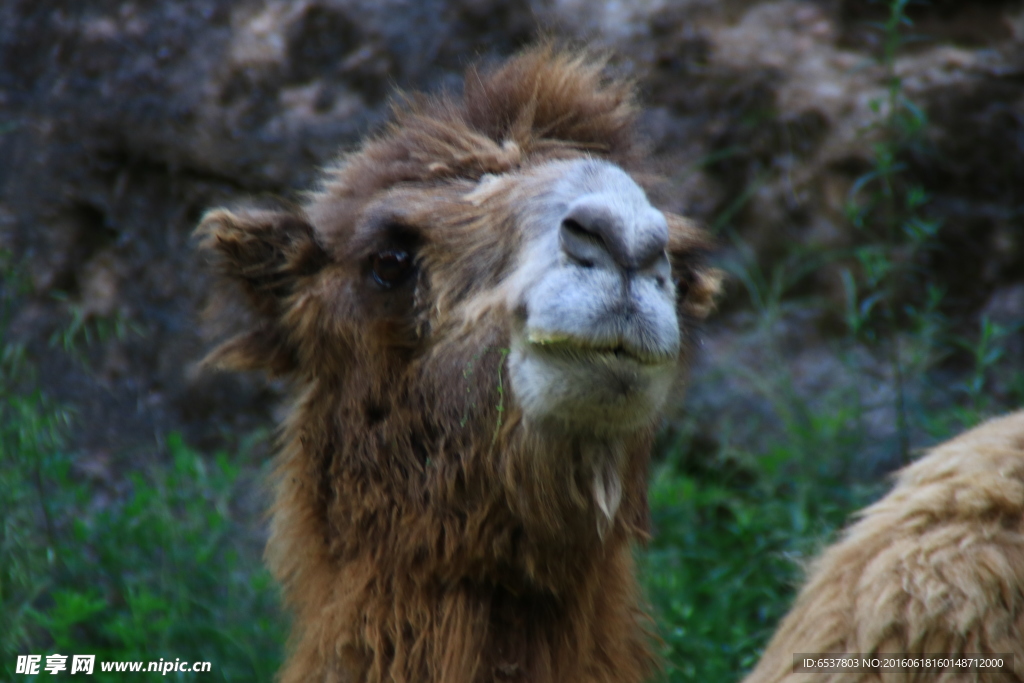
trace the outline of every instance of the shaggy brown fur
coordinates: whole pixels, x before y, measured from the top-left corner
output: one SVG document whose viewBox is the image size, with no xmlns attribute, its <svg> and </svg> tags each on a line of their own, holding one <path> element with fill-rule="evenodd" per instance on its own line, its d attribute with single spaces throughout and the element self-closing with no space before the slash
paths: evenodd
<svg viewBox="0 0 1024 683">
<path fill-rule="evenodd" d="M 893 492 L 861 513 L 859 521 L 817 560 L 795 604 L 745 683 L 851 683 L 863 681 L 1024 681 L 1024 411 L 988 422 L 932 450 L 928 455 L 900 472 Z M 1012 672 L 903 671 L 886 673 L 794 673 L 793 653 L 1013 654 Z"/>
<path fill-rule="evenodd" d="M 302 211 L 216 210 L 206 215 L 198 231 L 225 282 L 240 288 L 251 312 L 250 326 L 213 352 L 210 362 L 231 369 L 262 369 L 294 380 L 294 406 L 284 427 L 268 560 L 295 617 L 291 653 L 281 675 L 283 681 L 485 682 L 635 682 L 647 678 L 654 666 L 646 617 L 633 575 L 632 544 L 647 534 L 646 469 L 657 414 L 642 428 L 613 437 L 531 429 L 508 390 L 506 364 L 511 312 L 490 295 L 501 288 L 522 246 L 516 217 L 543 188 L 529 170 L 555 159 L 599 158 L 635 170 L 640 155 L 633 134 L 635 110 L 629 85 L 603 77 L 601 64 L 542 46 L 490 72 L 469 71 L 461 99 L 409 97 L 395 106 L 394 121 L 383 133 L 340 161 Z M 708 238 L 683 218 L 667 215 L 682 342 L 679 387 L 697 320 L 709 312 L 718 277 L 701 264 Z M 368 276 L 373 259 L 395 247 L 416 254 L 413 280 L 385 291 Z M 604 529 L 591 483 L 601 462 L 618 462 L 622 504 Z"/>
</svg>

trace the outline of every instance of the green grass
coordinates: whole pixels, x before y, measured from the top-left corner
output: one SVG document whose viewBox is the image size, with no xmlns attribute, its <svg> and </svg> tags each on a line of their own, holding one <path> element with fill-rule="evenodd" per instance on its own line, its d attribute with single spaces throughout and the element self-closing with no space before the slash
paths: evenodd
<svg viewBox="0 0 1024 683">
<path fill-rule="evenodd" d="M 788 485 L 783 477 L 758 471 L 750 481 L 731 481 L 726 477 L 701 477 L 680 472 L 671 458 L 656 471 L 650 493 L 653 520 L 657 534 L 641 563 L 649 597 L 656 610 L 667 659 L 667 681 L 734 681 L 757 661 L 758 654 L 786 610 L 793 588 L 800 576 L 798 561 L 804 558 L 845 519 L 848 512 L 868 499 L 861 491 L 831 480 L 809 489 Z"/>
<path fill-rule="evenodd" d="M 155 661 L 161 658 L 212 662 L 211 681 L 269 681 L 280 660 L 286 624 L 277 606 L 277 592 L 234 509 L 242 476 L 225 453 L 205 458 L 171 434 L 166 445 L 167 461 L 145 473 L 129 473 L 123 482 L 128 491 L 110 501 L 77 480 L 68 453 L 51 440 L 40 449 L 14 447 L 6 439 L 0 457 L 0 485 L 5 503 L 0 603 L 6 628 L 0 636 L 0 671 L 12 678 L 17 654 L 95 654 L 99 660 Z M 37 397 L 18 417 L 45 430 L 52 416 Z"/>
<path fill-rule="evenodd" d="M 106 486 L 90 484 L 75 467 L 75 454 L 69 450 L 67 436 L 74 427 L 74 414 L 48 400 L 36 387 L 34 367 L 24 347 L 8 340 L 14 300 L 26 292 L 26 275 L 13 266 L 9 253 L 0 255 L 0 371 L 0 680 L 31 680 L 38 677 L 14 674 L 18 654 L 94 654 L 101 660 L 155 661 L 164 658 L 212 662 L 212 671 L 204 679 L 223 681 L 270 681 L 279 663 L 287 626 L 278 607 L 277 590 L 259 559 L 259 541 L 252 538 L 251 515 L 240 512 L 240 496 L 251 483 L 236 463 L 245 459 L 223 453 L 202 455 L 189 447 L 175 434 L 140 460 L 148 464 L 144 471 L 113 472 Z M 52 680 L 45 672 L 39 679 Z"/>
</svg>

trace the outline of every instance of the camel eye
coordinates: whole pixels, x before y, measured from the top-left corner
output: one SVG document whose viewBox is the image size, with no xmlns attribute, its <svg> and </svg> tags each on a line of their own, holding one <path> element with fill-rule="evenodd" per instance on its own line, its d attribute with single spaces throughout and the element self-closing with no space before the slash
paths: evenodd
<svg viewBox="0 0 1024 683">
<path fill-rule="evenodd" d="M 695 279 L 695 275 L 692 269 L 688 267 L 680 270 L 682 271 L 673 278 L 676 289 L 677 300 L 682 301 L 687 297 Z"/>
<path fill-rule="evenodd" d="M 675 283 L 678 296 L 684 296 L 687 294 L 692 282 L 692 276 L 688 273 L 675 279 Z"/>
<path fill-rule="evenodd" d="M 389 289 L 403 283 L 413 271 L 413 259 L 408 252 L 396 249 L 379 252 L 371 256 L 370 263 L 371 273 L 375 282 L 384 289 Z"/>
</svg>

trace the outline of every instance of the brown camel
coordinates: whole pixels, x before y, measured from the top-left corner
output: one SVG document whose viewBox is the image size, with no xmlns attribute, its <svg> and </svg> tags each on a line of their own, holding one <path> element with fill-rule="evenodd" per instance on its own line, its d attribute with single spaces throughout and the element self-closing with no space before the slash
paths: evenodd
<svg viewBox="0 0 1024 683">
<path fill-rule="evenodd" d="M 524 53 L 492 71 L 469 70 L 461 97 L 405 97 L 395 106 L 391 126 L 337 162 L 304 207 L 285 210 L 219 209 L 208 213 L 198 230 L 226 288 L 234 288 L 250 311 L 244 327 L 212 353 L 210 363 L 233 369 L 259 369 L 290 379 L 294 394 L 290 415 L 283 426 L 268 560 L 294 616 L 289 658 L 280 675 L 283 681 L 446 683 L 497 681 L 628 683 L 647 679 L 655 667 L 647 614 L 636 584 L 632 547 L 647 534 L 646 473 L 653 435 L 663 406 L 681 390 L 698 320 L 708 313 L 718 286 L 717 274 L 703 264 L 709 237 L 685 219 L 657 210 L 647 198 L 630 85 L 604 77 L 601 63 L 544 46 Z"/>
</svg>

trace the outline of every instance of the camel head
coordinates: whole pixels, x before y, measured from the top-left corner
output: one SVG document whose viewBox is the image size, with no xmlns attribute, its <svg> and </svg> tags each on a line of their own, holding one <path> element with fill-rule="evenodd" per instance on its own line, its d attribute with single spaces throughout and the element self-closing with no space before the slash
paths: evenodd
<svg viewBox="0 0 1024 683">
<path fill-rule="evenodd" d="M 236 369 L 260 369 L 291 378 L 298 394 L 286 436 L 308 459 L 329 519 L 332 506 L 348 510 L 337 481 L 384 487 L 382 497 L 424 512 L 501 508 L 550 541 L 584 526 L 605 536 L 626 498 L 641 496 L 651 434 L 666 403 L 683 382 L 697 321 L 708 312 L 718 285 L 717 274 L 703 263 L 709 237 L 688 220 L 655 208 L 645 192 L 642 160 L 633 136 L 634 112 L 629 85 L 604 78 L 601 64 L 541 47 L 488 72 L 470 71 L 461 97 L 400 99 L 389 126 L 326 171 L 322 184 L 303 207 L 286 210 L 214 210 L 198 229 L 225 280 L 242 292 L 250 313 L 243 329 L 211 354 L 211 362 Z M 623 524 L 639 526 L 645 501 L 634 500 Z"/>
</svg>

